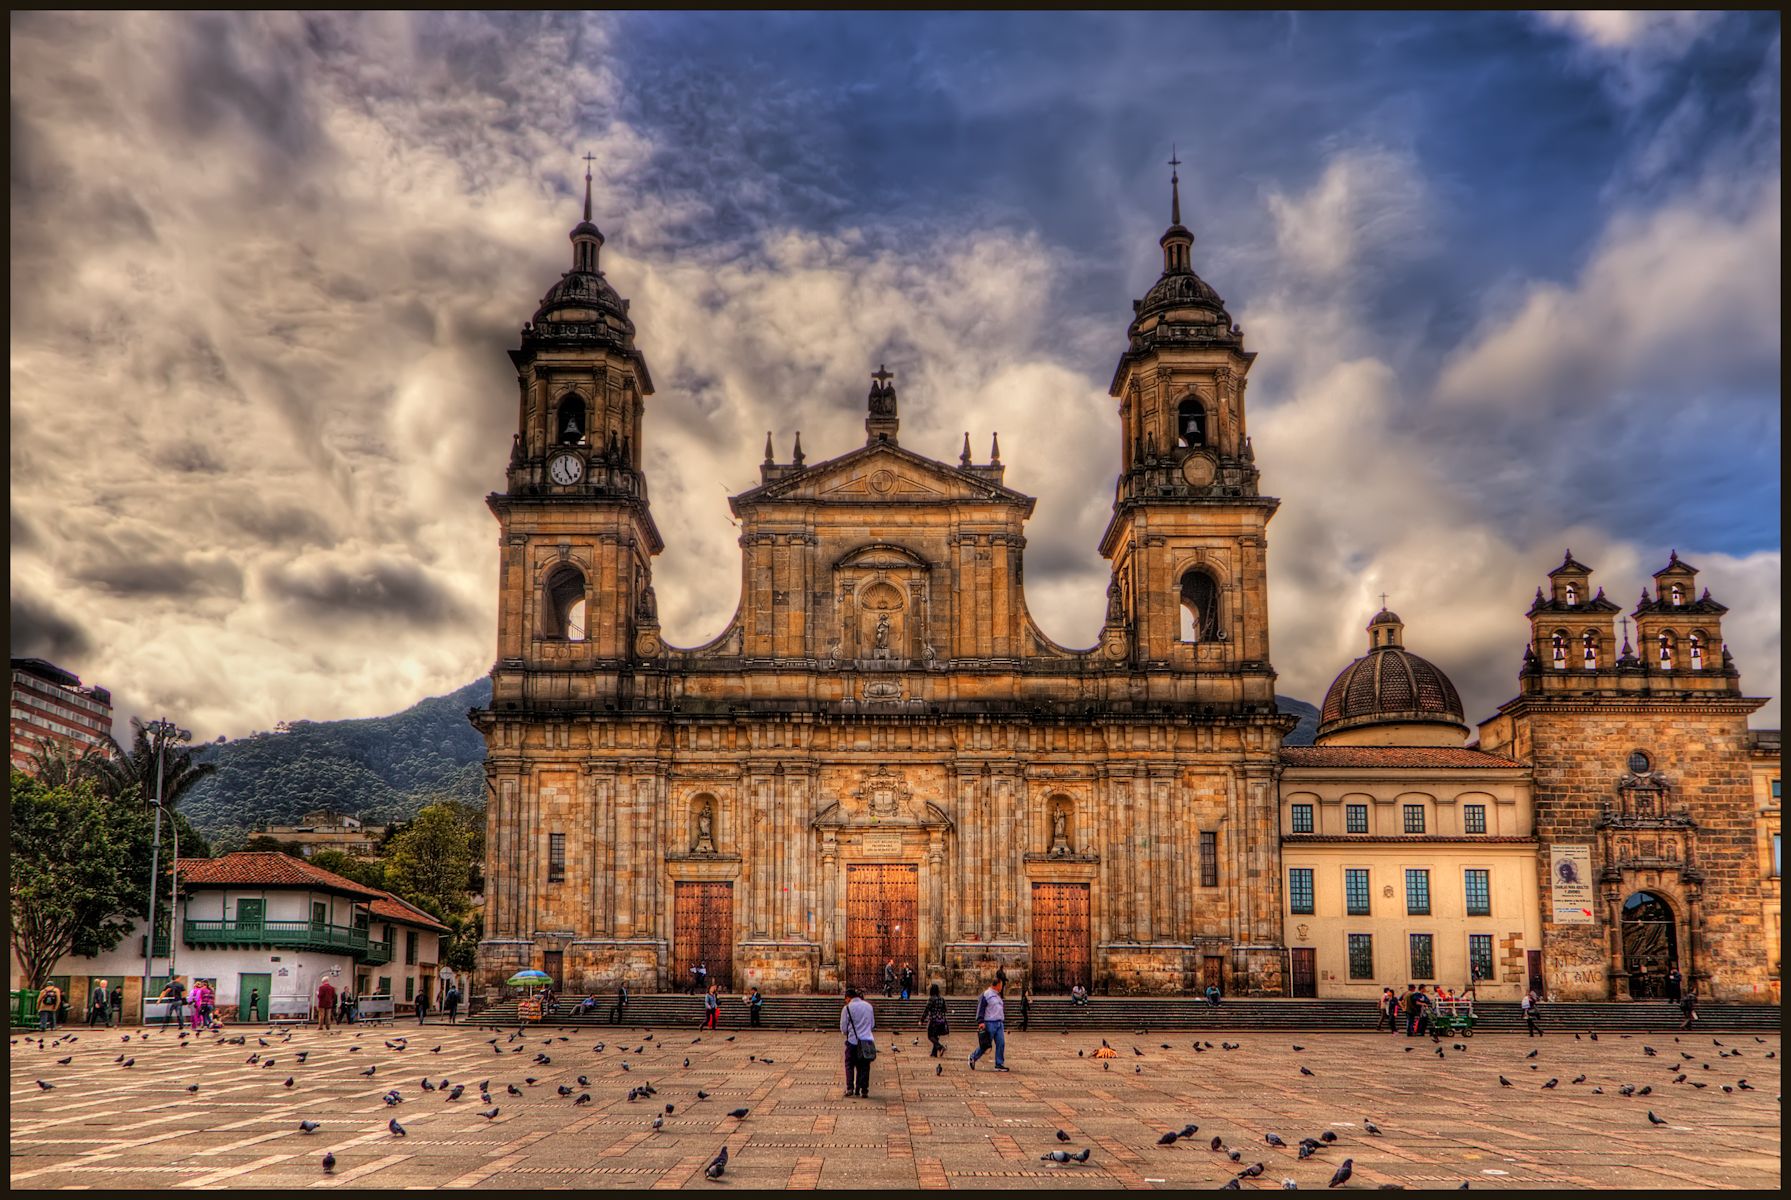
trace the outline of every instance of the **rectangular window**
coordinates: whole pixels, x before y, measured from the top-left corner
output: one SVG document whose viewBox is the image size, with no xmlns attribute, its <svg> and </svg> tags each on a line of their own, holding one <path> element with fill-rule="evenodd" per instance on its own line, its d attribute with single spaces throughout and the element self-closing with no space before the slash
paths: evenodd
<svg viewBox="0 0 1791 1200">
<path fill-rule="evenodd" d="M 1770 789 L 1770 794 L 1773 799 L 1781 799 L 1780 778 L 1775 778 L 1771 780 Z"/>
<path fill-rule="evenodd" d="M 1313 833 L 1313 806 L 1309 804 L 1293 804 L 1291 808 L 1292 814 L 1292 825 L 1291 832 L 1296 833 Z"/>
<path fill-rule="evenodd" d="M 1471 980 L 1491 979 L 1493 971 L 1493 934 L 1470 934 L 1468 938 Z"/>
<path fill-rule="evenodd" d="M 1346 832 L 1352 834 L 1368 834 L 1368 806 L 1363 804 L 1348 804 L 1346 808 Z"/>
<path fill-rule="evenodd" d="M 1368 869 L 1345 869 L 1346 897 L 1346 911 L 1348 915 L 1370 915 L 1369 873 Z"/>
<path fill-rule="evenodd" d="M 1201 832 L 1199 836 L 1200 882 L 1203 887 L 1218 887 L 1218 872 L 1216 846 L 1217 832 Z"/>
<path fill-rule="evenodd" d="M 1486 810 L 1484 804 L 1469 804 L 1464 806 L 1464 832 L 1472 834 L 1486 834 Z"/>
<path fill-rule="evenodd" d="M 1465 880 L 1466 912 L 1468 916 L 1491 916 L 1490 893 L 1490 871 L 1486 869 L 1465 869 Z"/>
<path fill-rule="evenodd" d="M 1347 934 L 1348 948 L 1349 978 L 1353 980 L 1370 980 L 1374 978 L 1372 935 L 1366 934 Z"/>
<path fill-rule="evenodd" d="M 415 965 L 417 961 L 419 934 L 415 931 L 407 931 L 405 945 L 405 965 Z"/>
<path fill-rule="evenodd" d="M 1406 897 L 1408 915 L 1426 915 L 1430 914 L 1429 873 L 1428 869 L 1406 869 L 1405 874 Z"/>
<path fill-rule="evenodd" d="M 1290 911 L 1295 914 L 1313 914 L 1314 908 L 1313 868 L 1289 868 L 1289 889 Z"/>
<path fill-rule="evenodd" d="M 316 925 L 322 925 L 327 924 L 327 905 L 323 902 L 312 901 L 311 906 L 311 924 Z"/>
<path fill-rule="evenodd" d="M 1416 933 L 1409 936 L 1411 977 L 1416 980 L 1434 979 L 1433 935 L 1426 933 Z"/>
<path fill-rule="evenodd" d="M 405 994 L 404 998 L 406 1002 L 414 1001 L 416 981 L 414 977 L 407 976 L 405 980 Z"/>
<path fill-rule="evenodd" d="M 1425 813 L 1423 804 L 1412 804 L 1403 806 L 1404 828 L 1404 834 L 1423 834 L 1425 830 Z"/>
<path fill-rule="evenodd" d="M 391 995 L 391 977 L 380 977 L 379 982 L 378 995 L 385 996 Z"/>
<path fill-rule="evenodd" d="M 548 882 L 559 882 L 564 880 L 565 870 L 565 834 L 553 833 L 550 836 L 548 875 Z"/>
</svg>

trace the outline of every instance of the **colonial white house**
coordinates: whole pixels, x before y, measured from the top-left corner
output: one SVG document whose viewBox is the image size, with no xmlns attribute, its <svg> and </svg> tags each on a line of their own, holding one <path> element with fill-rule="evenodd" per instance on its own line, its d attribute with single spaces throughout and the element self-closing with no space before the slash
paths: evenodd
<svg viewBox="0 0 1791 1200">
<path fill-rule="evenodd" d="M 366 999 L 365 1012 L 413 1011 L 416 995 L 426 990 L 433 1007 L 445 926 L 408 902 L 280 852 L 238 852 L 211 859 L 179 860 L 178 945 L 169 946 L 165 934 L 157 939 L 149 995 L 156 997 L 172 974 L 189 984 L 202 979 L 212 982 L 221 1015 L 246 1019 L 301 1016 L 308 1013 L 320 982 L 327 976 L 336 988 Z M 63 958 L 52 980 L 64 988 L 73 1020 L 84 1022 L 90 991 L 102 978 L 124 994 L 124 1018 L 141 1021 L 146 925 L 141 921 L 115 949 L 97 956 Z M 152 1002 L 147 1016 L 154 1020 L 161 1011 Z"/>
</svg>

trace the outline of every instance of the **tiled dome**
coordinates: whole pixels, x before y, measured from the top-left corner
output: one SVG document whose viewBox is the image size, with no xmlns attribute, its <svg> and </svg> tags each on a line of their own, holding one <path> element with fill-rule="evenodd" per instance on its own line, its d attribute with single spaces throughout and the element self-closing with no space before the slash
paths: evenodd
<svg viewBox="0 0 1791 1200">
<path fill-rule="evenodd" d="M 1440 668 L 1399 645 L 1402 625 L 1397 616 L 1383 609 L 1369 624 L 1372 646 L 1368 654 L 1349 663 L 1331 684 L 1322 706 L 1318 736 L 1363 725 L 1421 723 L 1466 727 L 1462 704 L 1454 684 Z"/>
</svg>

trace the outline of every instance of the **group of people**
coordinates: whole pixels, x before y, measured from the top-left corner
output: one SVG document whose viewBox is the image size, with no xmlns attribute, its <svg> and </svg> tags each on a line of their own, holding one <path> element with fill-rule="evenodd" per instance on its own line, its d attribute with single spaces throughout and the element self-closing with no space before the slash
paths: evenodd
<svg viewBox="0 0 1791 1200">
<path fill-rule="evenodd" d="M 848 986 L 845 990 L 846 1001 L 841 1010 L 840 1029 L 844 1040 L 845 1098 L 868 1097 L 870 1066 L 877 1056 L 874 1009 L 858 987 Z M 979 997 L 976 1013 L 978 1047 L 968 1056 L 969 1069 L 975 1070 L 977 1063 L 993 1049 L 995 1071 L 1008 1072 L 1005 1062 L 1005 972 L 1001 972 Z M 948 1008 L 938 983 L 930 985 L 928 998 L 920 1020 L 930 1044 L 929 1057 L 944 1057 L 947 1052 L 943 1039 L 950 1032 Z M 1022 1013 L 1029 1007 L 1027 993 L 1022 993 Z"/>
</svg>

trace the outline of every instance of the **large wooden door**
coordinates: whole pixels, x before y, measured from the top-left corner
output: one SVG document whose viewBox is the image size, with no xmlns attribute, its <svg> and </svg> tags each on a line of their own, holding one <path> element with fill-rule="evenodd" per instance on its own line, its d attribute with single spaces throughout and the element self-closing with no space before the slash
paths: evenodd
<svg viewBox="0 0 1791 1200">
<path fill-rule="evenodd" d="M 558 993 L 564 990 L 563 976 L 564 972 L 564 952 L 557 950 L 543 951 L 543 965 L 542 970 L 550 977 L 554 991 Z"/>
<path fill-rule="evenodd" d="M 1292 995 L 1296 998 L 1316 998 L 1317 994 L 1316 949 L 1308 947 L 1296 947 L 1291 949 Z"/>
<path fill-rule="evenodd" d="M 1066 993 L 1079 982 L 1084 988 L 1092 985 L 1090 974 L 1089 885 L 1077 883 L 1034 883 L 1032 910 L 1032 965 L 1031 988 L 1035 994 Z"/>
<path fill-rule="evenodd" d="M 732 884 L 728 882 L 678 882 L 675 886 L 674 957 L 672 987 L 680 989 L 688 988 L 692 980 L 690 968 L 700 963 L 706 966 L 708 982 L 720 985 L 723 990 L 732 990 L 731 963 L 733 941 Z"/>
<path fill-rule="evenodd" d="M 911 865 L 889 864 L 859 864 L 847 866 L 846 981 L 873 995 L 882 991 L 884 964 L 893 960 L 898 976 L 904 965 L 913 969 L 918 979 L 921 973 L 918 944 L 918 867 Z"/>
</svg>

